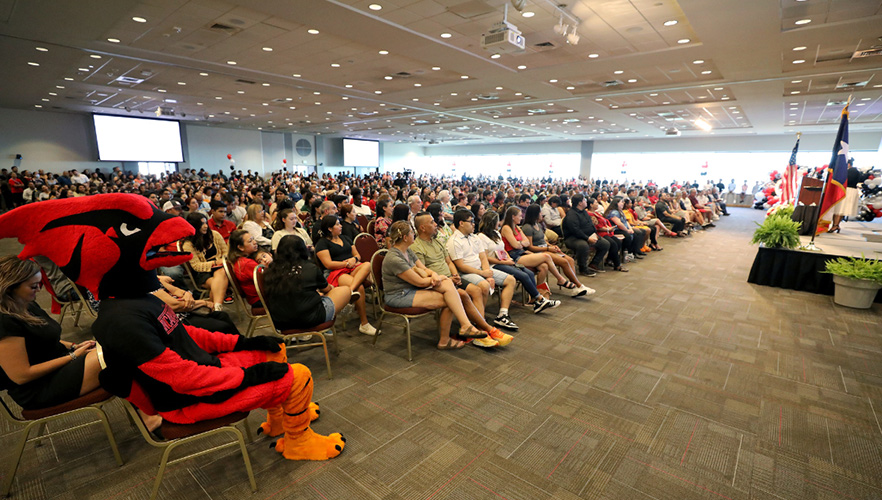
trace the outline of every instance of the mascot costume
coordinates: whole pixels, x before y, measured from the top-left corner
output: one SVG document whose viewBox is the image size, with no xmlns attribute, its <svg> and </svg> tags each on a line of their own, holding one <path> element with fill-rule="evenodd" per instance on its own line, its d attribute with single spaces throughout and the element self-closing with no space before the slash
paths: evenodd
<svg viewBox="0 0 882 500">
<path fill-rule="evenodd" d="M 325 437 L 311 431 L 310 422 L 319 416 L 318 406 L 312 403 L 313 381 L 309 369 L 301 364 L 288 364 L 285 348 L 274 336 L 245 337 L 209 331 L 181 324 L 170 307 L 151 294 L 161 288 L 155 270 L 161 266 L 177 266 L 191 259 L 189 253 L 164 251 L 165 247 L 195 232 L 184 219 L 161 212 L 143 196 L 127 194 L 105 194 L 71 199 L 53 200 L 26 205 L 0 216 L 0 237 L 15 237 L 25 245 L 19 259 L 42 255 L 56 263 L 68 277 L 101 298 L 100 312 L 91 329 L 103 351 L 104 369 L 99 378 L 104 389 L 128 400 L 147 414 L 158 414 L 172 423 L 187 424 L 265 407 L 269 414 L 259 430 L 273 436 L 285 435 L 276 442 L 276 450 L 290 460 L 325 460 L 340 455 L 346 441 L 338 432 Z"/>
</svg>

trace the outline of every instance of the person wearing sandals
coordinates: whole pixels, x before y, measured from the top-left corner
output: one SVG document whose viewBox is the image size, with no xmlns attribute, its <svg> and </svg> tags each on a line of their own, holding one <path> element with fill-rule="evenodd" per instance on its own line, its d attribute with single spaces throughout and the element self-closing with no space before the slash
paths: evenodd
<svg viewBox="0 0 882 500">
<path fill-rule="evenodd" d="M 518 265 L 506 251 L 502 237 L 497 229 L 499 222 L 498 214 L 494 211 L 487 211 L 481 221 L 479 239 L 483 245 L 488 260 L 495 270 L 511 275 L 522 285 L 530 297 L 530 301 L 527 305 L 532 305 L 534 313 L 539 313 L 550 308 L 555 308 L 560 305 L 560 301 L 547 299 L 539 293 L 536 283 L 536 276 L 522 265 Z M 520 211 L 518 207 L 514 206 L 509 208 Z"/>
<path fill-rule="evenodd" d="M 639 221 L 636 214 L 633 209 L 633 204 L 630 198 L 625 197 L 623 201 L 623 209 L 622 211 L 627 221 L 635 231 L 641 231 L 645 234 L 644 241 L 644 246 L 646 241 L 650 242 L 647 248 L 656 251 L 663 249 L 658 245 L 657 236 L 659 229 L 657 225 L 648 226 Z"/>
<path fill-rule="evenodd" d="M 574 297 L 593 295 L 596 291 L 586 286 L 579 281 L 575 271 L 575 260 L 562 252 L 558 246 L 546 243 L 546 233 L 542 225 L 543 214 L 539 204 L 531 204 L 527 209 L 523 224 L 521 229 L 526 237 L 525 247 L 528 251 L 536 253 L 543 252 L 550 256 L 555 266 L 559 266 L 568 279 L 565 284 L 558 284 L 563 288 L 571 289 Z"/>
<path fill-rule="evenodd" d="M 334 287 L 329 284 L 320 269 L 313 262 L 303 239 L 295 235 L 285 235 L 279 242 L 274 260 L 266 269 L 264 277 L 267 304 L 273 312 L 273 320 L 280 329 L 304 329 L 311 328 L 332 320 L 338 312 L 351 302 L 357 301 L 360 297 L 360 292 L 352 292 L 348 286 L 342 285 Z"/>
<path fill-rule="evenodd" d="M 461 325 L 458 337 L 464 339 L 485 339 L 487 334 L 477 329 L 469 320 L 463 306 L 456 288 L 451 280 L 426 268 L 409 247 L 413 244 L 415 238 L 413 229 L 408 221 L 396 221 L 389 229 L 386 236 L 391 246 L 383 261 L 382 272 L 385 304 L 397 308 L 419 307 L 429 309 L 441 309 L 439 324 L 439 341 L 436 347 L 441 350 L 460 349 L 466 345 L 465 341 L 452 339 L 450 335 L 450 327 L 454 316 Z M 498 345 L 493 341 L 492 346 Z"/>
<path fill-rule="evenodd" d="M 543 251 L 533 252 L 529 249 L 532 243 L 531 238 L 527 237 L 520 226 L 523 219 L 521 207 L 515 206 L 506 210 L 500 232 L 503 239 L 504 248 L 515 262 L 526 267 L 537 267 L 541 270 L 537 278 L 539 284 L 538 288 L 547 292 L 546 298 L 550 297 L 550 291 L 546 282 L 546 277 L 549 272 L 556 278 L 558 286 L 572 291 L 582 288 L 575 283 L 575 274 L 569 279 L 558 271 L 556 263 L 551 254 Z M 524 214 L 529 209 L 529 205 L 524 208 Z M 587 291 L 579 295 L 584 295 Z"/>
<path fill-rule="evenodd" d="M 625 237 L 621 242 L 624 249 L 634 255 L 635 259 L 642 259 L 646 254 L 641 251 L 646 240 L 646 236 L 644 232 L 635 230 L 628 222 L 623 212 L 624 208 L 624 199 L 619 196 L 615 196 L 609 204 L 603 216 L 611 223 L 616 226 L 614 230 L 615 234 Z"/>
</svg>

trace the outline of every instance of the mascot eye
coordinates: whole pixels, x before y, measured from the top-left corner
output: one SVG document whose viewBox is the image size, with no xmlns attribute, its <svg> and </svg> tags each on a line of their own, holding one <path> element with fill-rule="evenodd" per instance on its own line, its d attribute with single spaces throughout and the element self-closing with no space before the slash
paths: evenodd
<svg viewBox="0 0 882 500">
<path fill-rule="evenodd" d="M 126 223 L 122 223 L 121 228 L 120 226 L 120 231 L 123 235 L 127 237 L 132 235 L 141 231 L 141 229 L 139 228 L 129 229 Z"/>
</svg>

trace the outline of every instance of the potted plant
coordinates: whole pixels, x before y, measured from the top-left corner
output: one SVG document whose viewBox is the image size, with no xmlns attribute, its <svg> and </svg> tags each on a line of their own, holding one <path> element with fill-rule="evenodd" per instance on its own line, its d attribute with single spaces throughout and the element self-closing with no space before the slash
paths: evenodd
<svg viewBox="0 0 882 500">
<path fill-rule="evenodd" d="M 768 216 L 761 225 L 757 224 L 758 226 L 754 233 L 751 243 L 754 244 L 759 243 L 768 248 L 784 248 L 791 249 L 796 248 L 800 245 L 800 241 L 798 232 L 802 222 L 796 222 L 787 217 L 773 216 Z"/>
<path fill-rule="evenodd" d="M 866 259 L 862 254 L 862 258 L 842 257 L 828 261 L 824 272 L 834 275 L 833 279 L 835 286 L 834 303 L 853 308 L 868 309 L 872 306 L 878 291 L 882 286 L 882 261 Z"/>
</svg>

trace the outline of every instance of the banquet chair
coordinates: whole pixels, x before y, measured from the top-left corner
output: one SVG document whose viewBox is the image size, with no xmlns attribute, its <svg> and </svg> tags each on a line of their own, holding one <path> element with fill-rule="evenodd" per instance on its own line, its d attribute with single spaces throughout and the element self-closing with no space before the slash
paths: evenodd
<svg viewBox="0 0 882 500">
<path fill-rule="evenodd" d="M 263 319 L 269 319 L 264 307 L 252 307 L 245 298 L 245 296 L 238 281 L 235 277 L 230 264 L 224 256 L 222 263 L 224 270 L 233 293 L 234 300 L 244 312 L 249 319 L 248 325 L 246 329 L 245 336 L 250 337 L 258 327 L 257 324 Z M 272 325 L 263 325 L 258 328 L 265 328 Z"/>
</svg>

